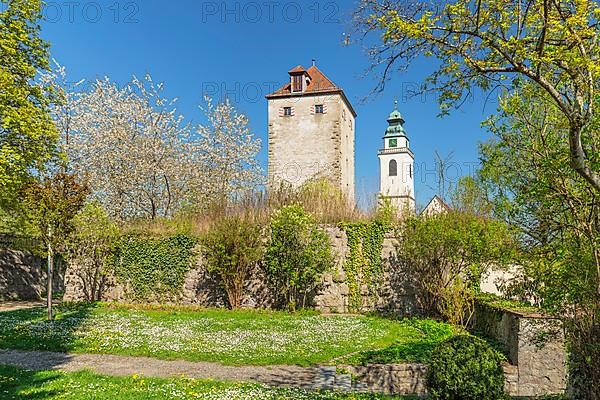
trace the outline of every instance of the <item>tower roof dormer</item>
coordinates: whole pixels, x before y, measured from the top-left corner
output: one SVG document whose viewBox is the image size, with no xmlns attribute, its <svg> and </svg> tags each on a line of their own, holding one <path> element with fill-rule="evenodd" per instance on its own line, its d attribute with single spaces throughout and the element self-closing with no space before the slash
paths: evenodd
<svg viewBox="0 0 600 400">
<path fill-rule="evenodd" d="M 388 126 L 385 133 L 384 138 L 397 137 L 407 137 L 406 132 L 403 126 L 405 121 L 401 114 L 398 110 L 398 102 L 396 99 L 394 109 L 390 114 L 387 120 Z"/>
</svg>

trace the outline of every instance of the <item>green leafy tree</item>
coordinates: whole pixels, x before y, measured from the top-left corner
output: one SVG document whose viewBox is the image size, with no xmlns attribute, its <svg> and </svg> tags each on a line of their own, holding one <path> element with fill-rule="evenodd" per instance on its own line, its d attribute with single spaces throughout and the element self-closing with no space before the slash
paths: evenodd
<svg viewBox="0 0 600 400">
<path fill-rule="evenodd" d="M 315 223 L 313 219 L 300 205 L 287 205 L 274 212 L 270 224 L 270 240 L 267 250 L 265 268 L 270 280 L 274 287 L 282 305 L 286 306 L 293 310 L 298 306 L 303 308 L 307 306 L 308 295 L 316 290 L 321 281 L 322 274 L 333 267 L 333 256 L 328 235 Z"/>
<path fill-rule="evenodd" d="M 265 249 L 264 227 L 257 219 L 247 216 L 225 216 L 216 221 L 202 240 L 202 246 L 205 260 L 208 271 L 219 275 L 223 286 L 227 294 L 229 304 L 231 308 L 237 308 L 241 306 L 244 288 L 252 271 L 263 258 Z"/>
<path fill-rule="evenodd" d="M 50 100 L 49 91 L 35 81 L 38 73 L 48 69 L 48 45 L 39 37 L 40 29 L 38 22 L 41 17 L 42 2 L 38 0 L 1 0 L 0 5 L 0 188 L 0 206 L 5 207 L 16 200 L 13 195 L 23 182 L 30 178 L 32 169 L 39 169 L 54 155 L 57 133 L 49 114 L 48 107 Z"/>
<path fill-rule="evenodd" d="M 69 235 L 74 227 L 73 222 L 75 217 L 84 205 L 89 192 L 87 187 L 79 183 L 73 174 L 58 173 L 50 177 L 30 183 L 22 189 L 21 196 L 24 210 L 35 236 L 41 240 L 47 252 L 47 295 L 48 317 L 49 321 L 53 318 L 52 309 L 52 296 L 54 264 L 55 254 L 63 249 Z"/>
<path fill-rule="evenodd" d="M 465 176 L 460 178 L 456 187 L 450 195 L 450 201 L 451 207 L 455 210 L 478 216 L 491 216 L 493 212 L 493 205 L 488 198 L 485 187 L 474 177 L 470 176 Z"/>
<path fill-rule="evenodd" d="M 397 69 L 404 70 L 419 56 L 434 57 L 439 61 L 435 70 L 423 86 L 422 91 L 439 91 L 442 113 L 447 112 L 450 106 L 462 104 L 476 87 L 486 90 L 502 87 L 512 90 L 525 80 L 539 88 L 538 97 L 547 98 L 554 102 L 567 128 L 564 147 L 572 168 L 600 193 L 600 166 L 594 154 L 595 149 L 588 145 L 590 136 L 598 135 L 598 129 L 589 129 L 596 114 L 596 85 L 600 78 L 600 45 L 597 39 L 600 35 L 600 6 L 596 0 L 571 0 L 561 1 L 539 0 L 506 1 L 490 0 L 459 0 L 439 2 L 403 0 L 361 0 L 356 19 L 359 30 L 379 33 L 378 43 L 368 52 L 373 58 L 373 68 L 384 66 L 383 75 L 377 88 L 382 91 L 386 81 Z"/>
<path fill-rule="evenodd" d="M 506 98 L 501 102 L 498 115 L 486 122 L 495 138 L 481 147 L 483 167 L 481 173 L 495 205 L 495 214 L 519 229 L 523 248 L 522 273 L 505 288 L 510 294 L 527 299 L 535 299 L 545 308 L 561 318 L 567 329 L 571 361 L 570 376 L 574 397 L 578 399 L 600 399 L 600 373 L 596 360 L 600 359 L 600 196 L 571 167 L 565 154 L 570 128 L 550 97 L 539 103 L 539 94 L 531 92 L 539 89 L 526 85 L 519 93 Z M 595 157 L 599 156 L 600 139 L 599 135 L 589 135 L 586 145 L 596 150 Z M 597 130 L 599 120 L 597 116 L 588 130 Z"/>
<path fill-rule="evenodd" d="M 106 212 L 98 202 L 93 202 L 85 205 L 83 209 L 74 217 L 73 223 L 74 229 L 67 242 L 65 254 L 68 262 L 74 264 L 76 272 L 83 285 L 83 290 L 86 300 L 91 302 L 100 300 L 104 286 L 112 253 L 113 247 L 119 235 L 119 230 L 115 223 L 109 218 Z"/>
<path fill-rule="evenodd" d="M 406 220 L 399 229 L 398 236 L 407 240 L 399 240 L 396 246 L 399 259 L 408 265 L 418 292 L 421 310 L 430 316 L 442 317 L 454 324 L 467 324 L 473 310 L 474 297 L 483 272 L 493 265 L 508 263 L 512 257 L 514 246 L 512 235 L 506 224 L 491 219 L 457 211 L 449 211 L 435 215 L 414 217 Z"/>
</svg>

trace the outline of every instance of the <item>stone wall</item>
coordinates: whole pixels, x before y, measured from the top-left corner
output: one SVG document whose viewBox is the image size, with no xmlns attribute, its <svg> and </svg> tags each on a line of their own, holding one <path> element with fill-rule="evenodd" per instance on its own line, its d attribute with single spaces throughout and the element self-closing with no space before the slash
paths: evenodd
<svg viewBox="0 0 600 400">
<path fill-rule="evenodd" d="M 427 367 L 422 364 L 408 364 L 377 364 L 362 366 L 346 366 L 340 367 L 341 371 L 347 372 L 353 377 L 354 385 L 353 389 L 357 391 L 365 391 L 390 395 L 401 395 L 422 396 L 427 394 L 426 381 L 426 377 Z"/>
<path fill-rule="evenodd" d="M 473 329 L 493 338 L 505 347 L 511 364 L 504 365 L 507 392 L 514 396 L 532 396 L 564 392 L 566 384 L 566 353 L 564 347 L 564 334 L 559 320 L 539 315 L 500 310 L 478 303 L 473 321 Z M 419 310 L 417 298 L 409 269 L 399 263 L 395 255 L 394 243 L 396 239 L 388 236 L 384 241 L 382 251 L 384 278 L 374 299 L 364 301 L 363 308 L 405 315 L 416 315 Z M 45 261 L 26 253 L 15 251 L 1 251 L 0 256 L 0 299 L 38 299 L 45 291 Z M 386 393 L 405 394 L 423 394 L 425 370 L 423 365 L 411 364 L 407 365 L 397 365 L 354 367 L 351 371 L 366 388 Z M 342 265 L 349 253 L 346 234 L 337 227 L 327 227 L 336 261 L 334 270 L 324 276 L 322 289 L 313 297 L 315 307 L 324 312 L 348 312 L 349 291 Z M 207 272 L 201 261 L 187 273 L 178 303 L 205 306 L 226 306 L 226 296 L 215 276 Z M 246 287 L 243 305 L 247 307 L 269 307 L 274 303 L 261 268 L 257 267 Z M 77 267 L 69 266 L 64 277 L 65 301 L 84 300 L 85 294 L 81 274 Z M 111 275 L 104 278 L 102 299 L 106 301 L 130 301 L 126 285 L 121 284 Z M 55 290 L 63 290 L 59 264 Z M 367 288 L 362 288 L 363 295 L 367 293 Z"/>
<path fill-rule="evenodd" d="M 377 311 L 402 315 L 417 315 L 420 313 L 413 275 L 409 274 L 410 268 L 402 264 L 396 257 L 395 246 L 397 239 L 387 234 L 383 242 L 381 254 L 384 274 L 375 296 L 367 296 L 369 290 L 365 285 L 360 289 L 363 297 L 362 311 Z M 350 311 L 348 307 L 350 294 L 344 270 L 344 263 L 349 254 L 346 232 L 335 226 L 323 226 L 329 235 L 335 259 L 334 270 L 324 275 L 322 287 L 310 301 L 320 311 L 327 313 L 346 313 Z M 226 296 L 216 276 L 207 272 L 201 260 L 187 273 L 178 303 L 213 307 L 227 306 Z M 257 266 L 245 288 L 245 294 L 242 303 L 245 307 L 270 307 L 273 303 L 273 299 L 266 284 L 266 278 L 261 268 Z M 84 281 L 78 268 L 73 266 L 67 269 L 65 279 L 65 301 L 76 301 L 85 299 Z M 118 283 L 114 276 L 107 276 L 103 283 L 103 301 L 128 301 L 127 287 Z"/>
<path fill-rule="evenodd" d="M 40 300 L 46 292 L 47 277 L 45 260 L 26 252 L 4 249 L 0 251 L 0 301 L 13 300 Z M 64 291 L 62 270 L 60 260 L 57 260 L 55 277 L 54 282 L 54 291 Z"/>
<path fill-rule="evenodd" d="M 193 305 L 207 307 L 227 307 L 227 295 L 220 285 L 217 277 L 213 274 L 209 273 L 200 259 L 197 264 L 186 274 L 183 287 L 179 297 L 168 302 L 186 305 Z M 242 301 L 242 306 L 250 308 L 267 308 L 273 305 L 273 300 L 265 283 L 266 279 L 260 269 L 256 268 L 245 288 L 245 295 Z M 83 280 L 77 266 L 68 266 L 65 276 L 65 288 L 64 301 L 81 301 L 86 299 Z M 114 275 L 110 274 L 104 278 L 101 300 L 105 301 L 128 302 L 132 301 L 127 285 L 118 282 Z M 164 303 L 166 301 L 159 299 L 153 300 Z"/>
<path fill-rule="evenodd" d="M 368 288 L 363 287 L 364 301 L 363 310 L 377 310 L 405 315 L 413 315 L 417 312 L 412 285 L 395 257 L 394 244 L 395 239 L 387 236 L 383 244 L 382 253 L 384 272 L 383 282 L 374 299 L 367 299 Z M 346 233 L 335 226 L 324 227 L 330 238 L 335 258 L 335 266 L 333 271 L 324 275 L 322 287 L 310 300 L 312 305 L 322 312 L 348 313 L 349 291 L 343 267 L 345 260 L 349 253 Z M 207 272 L 201 260 L 187 273 L 179 302 L 177 303 L 213 307 L 227 306 L 226 296 L 217 277 Z M 266 278 L 261 268 L 257 267 L 245 288 L 245 294 L 242 304 L 246 307 L 271 307 L 274 300 L 266 283 Z M 77 301 L 85 299 L 84 281 L 81 277 L 81 273 L 76 266 L 70 266 L 66 272 L 64 301 Z M 107 301 L 128 301 L 127 287 L 117 282 L 114 276 L 108 276 L 104 278 L 102 300 Z"/>
<path fill-rule="evenodd" d="M 362 311 L 378 311 L 403 315 L 415 315 L 419 313 L 414 284 L 406 266 L 401 265 L 396 256 L 395 247 L 396 238 L 387 234 L 383 242 L 381 254 L 384 272 L 383 278 L 374 298 L 368 299 L 368 289 L 365 285 L 360 290 L 363 297 Z M 316 308 L 323 312 L 334 312 L 345 313 L 350 311 L 348 307 L 349 301 L 349 290 L 343 266 L 345 260 L 349 254 L 349 249 L 347 243 L 347 237 L 345 232 L 336 227 L 328 227 L 328 231 L 334 251 L 337 256 L 334 271 L 325 275 L 322 289 L 315 300 Z"/>
<path fill-rule="evenodd" d="M 420 311 L 416 289 L 415 278 L 410 272 L 410 268 L 400 262 L 396 256 L 395 248 L 396 238 L 387 234 L 383 242 L 381 255 L 384 273 L 381 282 L 374 295 L 368 296 L 369 290 L 366 286 L 361 287 L 362 302 L 362 311 L 375 311 L 407 316 L 419 315 Z M 346 232 L 332 225 L 323 227 L 329 235 L 335 259 L 334 271 L 324 274 L 321 289 L 309 301 L 319 311 L 326 313 L 349 313 L 349 288 L 344 270 L 344 263 L 349 254 Z M 226 296 L 216 276 L 207 272 L 201 260 L 187 273 L 178 303 L 212 307 L 227 306 Z M 273 305 L 273 299 L 266 282 L 263 270 L 257 266 L 245 288 L 245 295 L 241 304 L 246 307 L 269 307 Z M 65 301 L 85 300 L 83 280 L 77 267 L 72 266 L 67 269 L 65 279 Z M 103 284 L 103 301 L 128 301 L 127 287 L 118 283 L 114 276 L 107 276 Z"/>
<path fill-rule="evenodd" d="M 420 311 L 414 278 L 410 273 L 410 268 L 402 264 L 395 255 L 395 244 L 397 239 L 388 234 L 384 239 L 381 254 L 384 273 L 380 284 L 375 293 L 368 297 L 369 289 L 365 285 L 361 289 L 363 311 L 377 311 L 402 315 L 418 315 Z M 349 290 L 343 266 L 349 252 L 346 233 L 337 226 L 323 226 L 329 235 L 335 258 L 334 270 L 324 275 L 322 286 L 318 292 L 314 294 L 309 303 L 324 313 L 349 313 Z M 225 291 L 220 287 L 218 278 L 213 274 L 207 273 L 201 259 L 186 275 L 180 298 L 174 299 L 177 303 L 212 307 L 227 306 Z M 273 298 L 266 284 L 266 278 L 261 268 L 257 266 L 246 286 L 245 294 L 242 303 L 245 307 L 269 307 L 273 305 Z M 80 269 L 75 266 L 69 266 L 65 274 L 65 301 L 73 301 L 86 300 L 86 280 Z M 127 286 L 119 283 L 113 275 L 102 277 L 102 301 L 131 301 Z M 21 265 L 22 273 L 26 276 L 32 273 Z M 44 272 L 35 266 L 32 271 L 39 271 Z M 15 260 L 16 266 L 24 264 Z M 28 277 L 25 281 L 31 281 Z"/>
<path fill-rule="evenodd" d="M 517 369 L 516 375 L 511 380 L 511 391 L 517 396 L 537 396 L 541 395 L 563 393 L 566 387 L 567 371 L 567 358 L 564 333 L 560 320 L 533 313 L 523 313 L 506 310 L 502 310 L 483 304 L 477 304 L 473 322 L 473 329 L 499 342 L 505 349 L 510 361 Z"/>
<path fill-rule="evenodd" d="M 343 382 L 348 380 L 352 382 L 350 386 L 346 391 L 379 393 L 390 395 L 414 396 L 426 397 L 427 393 L 427 365 L 416 363 L 407 363 L 405 364 L 375 364 L 363 366 L 342 366 L 338 367 L 338 372 L 335 377 L 334 382 Z M 505 363 L 503 367 L 505 379 L 505 393 L 512 397 L 515 396 L 520 396 L 520 389 L 518 379 L 518 367 Z M 345 375 L 350 375 L 348 379 L 343 379 Z M 345 390 L 341 386 L 338 390 Z"/>
</svg>

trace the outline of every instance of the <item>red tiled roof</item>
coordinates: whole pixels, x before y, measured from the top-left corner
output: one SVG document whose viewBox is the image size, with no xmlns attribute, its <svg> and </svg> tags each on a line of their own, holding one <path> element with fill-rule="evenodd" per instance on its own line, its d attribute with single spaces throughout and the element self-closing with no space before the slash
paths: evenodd
<svg viewBox="0 0 600 400">
<path fill-rule="evenodd" d="M 304 68 L 300 65 L 298 65 L 298 66 L 288 72 L 290 74 L 304 72 L 306 72 Z"/>
<path fill-rule="evenodd" d="M 310 80 L 305 91 L 301 93 L 291 93 L 291 85 L 290 81 L 274 92 L 266 96 L 267 99 L 280 97 L 310 95 L 325 93 L 340 93 L 350 108 L 353 114 L 356 116 L 355 112 L 349 101 L 347 99 L 342 89 L 337 86 L 319 70 L 316 66 L 312 66 L 306 70 L 300 65 L 288 72 L 291 73 L 305 72 L 309 75 Z"/>
<path fill-rule="evenodd" d="M 331 93 L 329 92 L 340 92 L 343 90 L 338 87 L 315 66 L 312 66 L 306 71 L 311 79 L 307 86 L 307 89 L 301 94 Z M 268 98 L 291 95 L 291 83 L 286 83 L 286 84 L 274 92 L 266 96 Z M 292 73 L 305 71 L 304 70 L 301 65 L 288 72 Z"/>
</svg>

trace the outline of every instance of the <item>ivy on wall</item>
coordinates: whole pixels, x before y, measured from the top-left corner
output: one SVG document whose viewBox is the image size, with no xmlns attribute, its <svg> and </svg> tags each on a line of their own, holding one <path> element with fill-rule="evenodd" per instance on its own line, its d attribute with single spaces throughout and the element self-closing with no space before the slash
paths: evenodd
<svg viewBox="0 0 600 400">
<path fill-rule="evenodd" d="M 175 298 L 180 292 L 183 286 L 186 274 L 190 269 L 196 257 L 194 249 L 197 243 L 196 239 L 184 234 L 179 234 L 164 238 L 151 238 L 138 235 L 126 235 L 121 237 L 116 247 L 113 259 L 114 270 L 118 281 L 127 285 L 134 300 L 166 300 Z"/>
<path fill-rule="evenodd" d="M 387 223 L 376 220 L 368 223 L 361 222 L 355 223 L 344 223 L 340 224 L 340 228 L 346 232 L 348 242 L 349 254 L 345 261 L 343 266 L 346 277 L 346 282 L 349 288 L 349 307 L 350 311 L 360 311 L 366 301 L 368 305 L 372 305 L 378 287 L 383 277 L 383 269 L 381 255 L 385 233 L 389 227 Z M 363 287 L 367 288 L 366 300 L 363 296 Z"/>
</svg>

